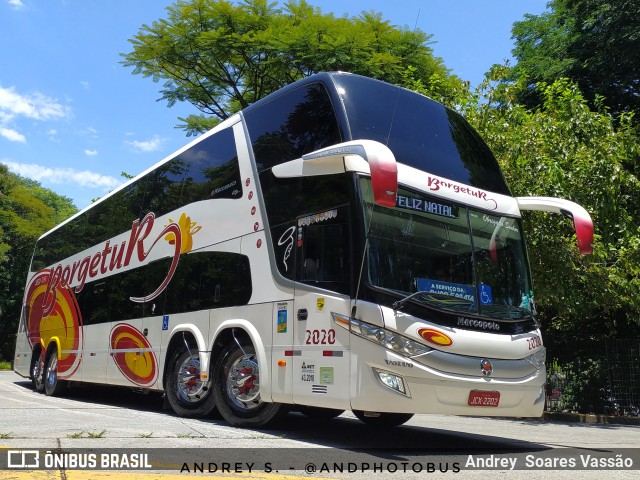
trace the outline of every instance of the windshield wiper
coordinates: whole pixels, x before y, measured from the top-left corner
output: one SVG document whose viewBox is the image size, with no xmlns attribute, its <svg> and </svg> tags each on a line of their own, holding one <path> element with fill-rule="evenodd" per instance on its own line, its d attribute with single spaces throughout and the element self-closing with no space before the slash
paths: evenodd
<svg viewBox="0 0 640 480">
<path fill-rule="evenodd" d="M 425 295 L 432 298 L 426 298 L 423 300 L 431 303 L 440 304 L 441 308 L 445 306 L 441 304 L 453 301 L 458 301 L 455 305 L 451 304 L 447 305 L 448 309 L 452 309 L 451 307 L 457 306 L 458 307 L 462 304 L 466 306 L 475 304 L 474 302 L 459 297 L 428 291 L 417 291 L 397 301 L 393 302 L 392 306 L 393 310 L 398 310 L 402 308 L 407 301 L 419 295 Z M 443 298 L 442 300 L 436 297 L 438 296 Z"/>
<path fill-rule="evenodd" d="M 392 307 L 394 311 L 399 309 L 403 307 L 406 302 L 407 301 L 412 298 L 418 295 L 431 293 L 432 292 L 424 291 L 417 291 L 405 297 L 400 300 L 393 302 Z"/>
</svg>

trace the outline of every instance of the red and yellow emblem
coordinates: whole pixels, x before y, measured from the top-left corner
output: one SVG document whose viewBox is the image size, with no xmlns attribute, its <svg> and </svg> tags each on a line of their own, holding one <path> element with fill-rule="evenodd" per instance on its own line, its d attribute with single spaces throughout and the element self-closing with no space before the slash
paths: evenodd
<svg viewBox="0 0 640 480">
<path fill-rule="evenodd" d="M 180 253 L 189 253 L 193 248 L 193 236 L 200 231 L 202 227 L 195 222 L 191 221 L 191 218 L 184 213 L 182 213 L 177 223 L 180 228 L 181 236 Z M 173 233 L 169 233 L 164 238 L 172 245 L 174 245 L 176 240 L 176 235 Z M 173 219 L 169 218 L 170 222 L 174 223 Z"/>
<path fill-rule="evenodd" d="M 157 360 L 151 346 L 145 336 L 137 328 L 123 323 L 115 325 L 111 331 L 110 340 L 110 346 L 113 351 L 112 356 L 118 368 L 125 377 L 132 382 L 142 387 L 148 387 L 155 383 L 157 376 Z"/>
<path fill-rule="evenodd" d="M 52 271 L 48 269 L 36 273 L 29 284 L 26 297 L 26 303 L 28 307 L 27 328 L 29 342 L 32 349 L 41 339 L 46 349 L 51 341 L 57 341 L 59 348 L 58 375 L 59 379 L 69 379 L 79 368 L 83 343 L 83 336 L 82 319 L 75 295 L 70 287 L 59 287 L 52 291 L 47 289 Z M 51 305 L 48 315 L 44 316 L 45 306 Z M 56 297 L 46 299 L 47 295 Z"/>
<path fill-rule="evenodd" d="M 453 340 L 447 335 L 435 329 L 429 328 L 422 328 L 418 330 L 418 335 L 425 340 L 430 343 L 438 346 L 445 347 L 451 346 L 453 344 Z"/>
</svg>

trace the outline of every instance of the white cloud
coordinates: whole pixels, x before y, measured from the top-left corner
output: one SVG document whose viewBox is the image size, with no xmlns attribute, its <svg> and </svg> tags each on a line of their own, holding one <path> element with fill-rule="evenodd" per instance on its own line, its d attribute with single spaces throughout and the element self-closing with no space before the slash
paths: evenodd
<svg viewBox="0 0 640 480">
<path fill-rule="evenodd" d="M 36 164 L 27 164 L 3 160 L 2 163 L 5 163 L 11 171 L 22 176 L 41 182 L 47 182 L 55 184 L 77 184 L 84 187 L 95 188 L 113 189 L 122 184 L 123 181 L 114 177 L 104 175 L 86 170 L 80 171 L 70 168 L 52 168 L 46 167 Z"/>
<path fill-rule="evenodd" d="M 25 136 L 16 131 L 12 129 L 0 126 L 0 136 L 1 136 L 11 141 L 16 142 L 25 143 L 26 141 Z"/>
<path fill-rule="evenodd" d="M 24 142 L 26 141 L 25 135 L 17 131 L 11 124 L 19 117 L 25 117 L 32 120 L 42 121 L 55 120 L 70 116 L 70 109 L 57 101 L 46 96 L 38 92 L 30 95 L 24 95 L 17 93 L 13 87 L 7 88 L 0 87 L 0 135 L 11 141 Z"/>
<path fill-rule="evenodd" d="M 161 145 L 164 141 L 162 138 L 157 135 L 155 135 L 152 139 L 144 141 L 139 141 L 135 140 L 131 141 L 127 141 L 126 143 L 132 146 L 136 150 L 140 152 L 152 152 L 156 151 L 160 149 Z"/>
<path fill-rule="evenodd" d="M 23 2 L 20 0 L 9 0 L 6 2 L 16 10 L 23 8 L 25 6 Z"/>
<path fill-rule="evenodd" d="M 24 116 L 31 119 L 40 120 L 48 120 L 67 117 L 69 113 L 69 109 L 55 100 L 48 97 L 38 92 L 31 95 L 23 95 L 16 93 L 13 87 L 7 88 L 0 87 L 0 111 L 11 116 Z"/>
<path fill-rule="evenodd" d="M 85 148 L 84 153 L 89 156 L 94 156 L 98 154 L 97 150 L 92 150 L 86 149 Z"/>
</svg>

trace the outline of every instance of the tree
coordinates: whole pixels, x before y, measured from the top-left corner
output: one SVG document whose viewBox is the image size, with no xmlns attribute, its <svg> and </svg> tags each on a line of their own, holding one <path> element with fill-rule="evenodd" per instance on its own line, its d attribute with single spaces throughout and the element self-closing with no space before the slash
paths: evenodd
<svg viewBox="0 0 640 480">
<path fill-rule="evenodd" d="M 640 333 L 640 181 L 625 165 L 640 154 L 640 143 L 629 114 L 622 114 L 617 120 L 598 102 L 595 110 L 591 109 L 575 83 L 562 78 L 550 83 L 538 82 L 533 93 L 541 100 L 538 107 L 530 110 L 517 102 L 523 91 L 532 89 L 523 81 L 510 83 L 511 73 L 508 67 L 493 66 L 477 93 L 477 102 L 468 104 L 467 116 L 496 154 L 514 196 L 539 195 L 567 198 L 584 206 L 592 214 L 595 230 L 594 254 L 586 257 L 579 256 L 570 222 L 558 215 L 523 212 L 538 313 L 548 350 L 548 362 L 556 362 L 569 374 L 563 398 L 581 412 L 602 412 L 606 406 L 603 394 L 608 385 L 608 363 L 603 346 L 607 339 L 638 338 Z"/>
<path fill-rule="evenodd" d="M 10 359 L 13 355 L 14 344 L 27 274 L 35 242 L 40 235 L 77 211 L 70 199 L 56 194 L 50 190 L 42 187 L 38 182 L 23 178 L 8 171 L 6 165 L 0 164 L 0 359 Z"/>
<path fill-rule="evenodd" d="M 549 84 L 541 83 L 535 88 L 543 104 L 532 111 L 515 102 L 524 84 L 503 82 L 509 71 L 495 66 L 481 88 L 483 99 L 467 116 L 487 141 L 500 162 L 515 196 L 533 195 L 556 196 L 570 199 L 584 206 L 593 216 L 596 236 L 594 255 L 587 257 L 578 256 L 570 224 L 559 216 L 535 214 L 525 216 L 530 249 L 530 256 L 541 317 L 551 332 L 571 332 L 571 336 L 623 336 L 638 329 L 640 310 L 640 216 L 640 180 L 624 166 L 629 157 L 638 157 L 640 150 L 637 133 L 632 124 L 630 115 L 622 115 L 617 123 L 605 109 L 593 111 L 575 84 L 566 79 L 560 79 Z"/>
<path fill-rule="evenodd" d="M 640 119 L 640 21 L 640 2 L 636 0 L 551 0 L 548 5 L 550 10 L 538 16 L 526 15 L 524 20 L 515 23 L 512 31 L 515 42 L 514 55 L 518 61 L 516 73 L 527 77 L 529 85 L 527 101 L 530 106 L 543 100 L 535 95 L 535 86 L 540 82 L 550 83 L 557 78 L 566 77 L 577 83 L 590 105 L 595 108 L 599 96 L 604 97 L 604 103 L 614 115 L 626 112 L 635 112 Z"/>
<path fill-rule="evenodd" d="M 282 8 L 265 0 L 246 0 L 236 5 L 226 0 L 179 0 L 167 9 L 167 18 L 143 26 L 131 41 L 132 51 L 124 55 L 123 65 L 133 68 L 133 73 L 164 82 L 160 97 L 171 105 L 178 101 L 188 101 L 203 113 L 179 119 L 185 123 L 181 125 L 190 135 L 205 131 L 232 114 L 274 91 L 296 80 L 320 71 L 342 70 L 365 75 L 398 84 L 402 83 L 408 67 L 413 67 L 412 77 L 429 89 L 432 85 L 441 97 L 461 88 L 463 83 L 446 69 L 442 60 L 434 56 L 429 44 L 431 36 L 417 29 L 400 28 L 392 25 L 378 13 L 364 12 L 358 17 L 348 18 L 323 13 L 303 0 L 286 2 Z"/>
</svg>

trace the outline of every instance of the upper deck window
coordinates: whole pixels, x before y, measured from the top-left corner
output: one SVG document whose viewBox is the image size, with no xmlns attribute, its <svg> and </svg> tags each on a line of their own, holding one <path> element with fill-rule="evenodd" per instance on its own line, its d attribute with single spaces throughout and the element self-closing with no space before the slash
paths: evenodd
<svg viewBox="0 0 640 480">
<path fill-rule="evenodd" d="M 459 114 L 422 95 L 381 82 L 354 75 L 333 75 L 334 80 L 343 99 L 351 132 L 352 139 L 367 139 L 379 141 L 390 148 L 399 162 L 442 177 L 498 193 L 510 195 L 496 159 L 482 139 Z"/>
<path fill-rule="evenodd" d="M 160 217 L 194 202 L 213 199 L 242 199 L 242 188 L 233 128 L 227 128 L 202 140 L 164 164 L 146 174 L 104 200 L 94 205 L 83 214 L 52 232 L 38 242 L 32 264 L 32 271 L 37 271 L 91 247 L 98 245 L 131 229 L 133 221 L 151 212 Z"/>
<path fill-rule="evenodd" d="M 322 83 L 313 83 L 289 91 L 246 112 L 245 116 L 259 172 L 284 162 L 298 158 L 307 153 L 342 141 L 334 110 L 327 92 Z"/>
</svg>

